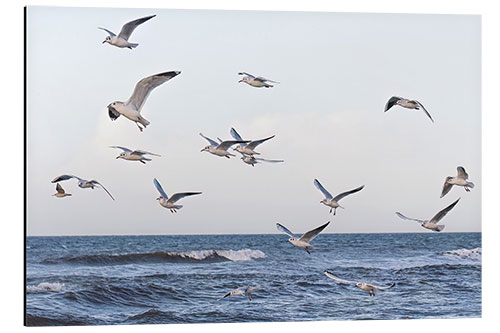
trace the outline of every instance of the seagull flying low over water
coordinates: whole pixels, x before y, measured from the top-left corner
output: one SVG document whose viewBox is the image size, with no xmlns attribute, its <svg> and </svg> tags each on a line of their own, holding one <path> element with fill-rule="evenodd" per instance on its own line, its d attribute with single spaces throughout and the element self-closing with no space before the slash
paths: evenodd
<svg viewBox="0 0 500 333">
<path fill-rule="evenodd" d="M 136 124 L 142 133 L 143 129 L 138 123 L 146 127 L 151 123 L 143 117 L 140 113 L 143 106 L 152 90 L 157 87 L 173 78 L 181 73 L 180 71 L 170 71 L 157 74 L 144 78 L 137 83 L 133 92 L 129 99 L 125 102 L 115 101 L 107 106 L 110 119 L 114 121 L 121 115 L 136 123 Z"/>
<path fill-rule="evenodd" d="M 169 209 L 172 213 L 176 213 L 178 209 L 180 209 L 184 206 L 174 204 L 179 200 L 187 196 L 202 194 L 202 192 L 182 192 L 173 194 L 169 199 L 165 192 L 156 178 L 154 178 L 153 182 L 160 195 L 156 200 L 158 200 L 161 206 Z"/>
<path fill-rule="evenodd" d="M 467 181 L 468 177 L 468 175 L 464 168 L 462 166 L 458 166 L 457 169 L 457 175 L 456 177 L 452 177 L 450 176 L 446 177 L 443 187 L 442 192 L 440 198 L 444 197 L 451 189 L 453 185 L 462 186 L 464 187 L 465 191 L 469 192 L 471 188 L 474 188 L 474 183 L 470 182 Z"/>
<path fill-rule="evenodd" d="M 112 31 L 101 27 L 97 28 L 103 30 L 110 34 L 106 38 L 102 43 L 108 43 L 117 47 L 121 48 L 125 48 L 125 47 L 130 49 L 134 48 L 138 46 L 138 44 L 128 42 L 128 40 L 133 31 L 141 24 L 156 16 L 157 15 L 153 15 L 141 18 L 129 22 L 123 25 L 120 32 L 117 37 Z"/>
<path fill-rule="evenodd" d="M 452 209 L 453 209 L 460 199 L 460 198 L 454 202 L 447 207 L 442 210 L 429 220 L 421 220 L 407 217 L 402 214 L 396 211 L 396 215 L 402 219 L 414 221 L 420 223 L 422 227 L 438 232 L 442 231 L 445 227 L 445 225 L 438 225 L 439 221 Z"/>
<path fill-rule="evenodd" d="M 122 159 L 130 161 L 138 161 L 144 164 L 145 164 L 145 161 L 151 161 L 151 159 L 145 157 L 144 155 L 151 155 L 161 157 L 161 155 L 141 150 L 133 150 L 133 151 L 125 147 L 117 146 L 110 146 L 110 148 L 117 148 L 123 150 L 123 152 L 115 158 L 118 159 Z"/>
<path fill-rule="evenodd" d="M 71 196 L 73 195 L 65 192 L 65 191 L 59 183 L 56 184 L 56 189 L 57 193 L 52 195 L 58 198 L 62 198 L 67 196 Z"/>
<path fill-rule="evenodd" d="M 262 143 L 275 137 L 275 135 L 271 136 L 263 139 L 250 141 L 249 143 L 245 144 L 241 144 L 232 149 L 235 150 L 241 153 L 248 155 L 261 154 L 259 153 L 254 151 L 255 148 Z M 230 133 L 233 138 L 238 141 L 244 141 L 240 135 L 238 134 L 234 128 L 231 128 Z"/>
<path fill-rule="evenodd" d="M 262 87 L 269 88 L 274 86 L 268 83 L 269 82 L 274 83 L 278 83 L 279 85 L 279 82 L 273 81 L 260 76 L 256 77 L 248 73 L 244 72 L 241 72 L 237 74 L 239 75 L 243 75 L 242 79 L 238 83 L 244 82 L 251 86 L 259 88 Z"/>
<path fill-rule="evenodd" d="M 314 179 L 314 185 L 322 192 L 325 197 L 325 199 L 321 200 L 320 203 L 322 203 L 327 206 L 330 207 L 330 214 L 334 209 L 334 216 L 336 213 L 336 209 L 340 207 L 341 208 L 345 208 L 338 204 L 338 201 L 347 196 L 362 190 L 364 187 L 364 185 L 352 190 L 338 194 L 336 197 L 333 197 L 321 184 L 317 179 Z"/>
<path fill-rule="evenodd" d="M 336 281 L 336 282 L 350 284 L 355 284 L 355 286 L 362 290 L 367 291 L 368 291 L 370 296 L 375 296 L 376 293 L 380 291 L 386 290 L 395 286 L 395 283 L 393 283 L 388 286 L 379 286 L 363 282 L 345 280 L 337 277 L 325 269 L 324 273 L 327 277 Z"/>
<path fill-rule="evenodd" d="M 218 299 L 219 301 L 227 297 L 236 295 L 247 296 L 250 301 L 255 298 L 252 295 L 253 292 L 260 289 L 260 286 L 255 286 L 251 287 L 250 286 L 246 287 L 241 287 L 233 290 L 229 292 L 222 297 Z"/>
<path fill-rule="evenodd" d="M 114 198 L 108 190 L 100 183 L 96 180 L 87 180 L 71 175 L 62 175 L 58 177 L 56 177 L 53 181 L 52 179 L 52 183 L 56 183 L 74 178 L 78 180 L 78 186 L 83 189 L 84 188 L 89 188 L 94 189 L 95 187 L 102 188 L 114 201 L 115 199 Z"/>
<path fill-rule="evenodd" d="M 199 133 L 200 135 L 208 141 L 210 145 L 207 146 L 201 150 L 201 152 L 206 151 L 217 156 L 223 157 L 230 158 L 230 156 L 234 156 L 236 155 L 230 153 L 227 151 L 232 145 L 237 144 L 247 143 L 251 141 L 235 140 L 233 140 L 223 141 L 219 139 L 221 142 L 219 143 L 205 136 L 201 133 Z"/>
<path fill-rule="evenodd" d="M 424 111 L 427 116 L 429 117 L 432 122 L 434 122 L 434 121 L 431 116 L 425 108 L 421 103 L 415 100 L 410 100 L 400 97 L 394 96 L 390 98 L 386 104 L 384 112 L 386 112 L 395 105 L 398 105 L 405 108 Z"/>
<path fill-rule="evenodd" d="M 288 239 L 288 242 L 297 247 L 302 248 L 310 255 L 309 248 L 314 248 L 310 243 L 315 237 L 329 225 L 330 221 L 321 226 L 317 228 L 307 232 L 298 238 L 288 229 L 280 223 L 275 223 L 278 230 L 283 232 L 292 237 Z"/>
</svg>

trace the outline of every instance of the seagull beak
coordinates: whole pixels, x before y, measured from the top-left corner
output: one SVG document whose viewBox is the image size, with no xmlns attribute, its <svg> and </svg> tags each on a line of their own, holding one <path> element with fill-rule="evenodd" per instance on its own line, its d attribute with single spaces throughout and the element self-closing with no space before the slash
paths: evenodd
<svg viewBox="0 0 500 333">
<path fill-rule="evenodd" d="M 117 156 L 116 159 L 119 159 L 120 157 L 121 156 Z"/>
<path fill-rule="evenodd" d="M 239 80 L 238 83 L 244 82 L 243 81 L 243 80 Z"/>
<path fill-rule="evenodd" d="M 102 44 L 106 43 L 106 41 L 105 39 L 102 43 L 104 43 Z"/>
</svg>

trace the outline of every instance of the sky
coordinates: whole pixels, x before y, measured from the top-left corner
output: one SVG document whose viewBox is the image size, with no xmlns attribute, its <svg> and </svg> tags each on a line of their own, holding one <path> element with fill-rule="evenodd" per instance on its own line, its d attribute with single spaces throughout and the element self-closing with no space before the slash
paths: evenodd
<svg viewBox="0 0 500 333">
<path fill-rule="evenodd" d="M 393 212 L 426 220 L 461 196 L 461 202 L 442 220 L 447 232 L 481 231 L 481 109 L 480 16 L 457 15 L 367 14 L 293 12 L 276 12 L 29 7 L 28 11 L 27 156 L 28 206 L 27 235 L 178 234 L 276 233 L 275 222 L 280 222 L 299 234 L 330 220 L 332 224 L 324 232 L 426 232 L 415 222 L 400 220 Z M 142 133 L 124 116 L 113 122 L 108 118 L 106 106 L 116 100 L 126 101 L 141 78 L 172 69 L 183 73 L 153 91 L 141 112 L 151 123 Z M 199 151 L 208 143 L 197 134 L 228 139 L 231 126 L 245 138 L 256 139 L 277 135 L 257 149 L 264 158 L 286 160 L 280 164 L 262 164 L 252 167 L 235 158 L 225 159 Z M 106 35 L 99 26 L 118 32 L 126 21 L 153 14 L 158 16 L 138 27 L 129 40 L 140 44 L 135 50 L 121 49 L 102 43 Z M 100 181 L 117 198 L 114 202 L 101 190 L 79 189 L 73 179 L 61 184 L 73 197 L 55 199 L 55 185 L 49 182 L 62 173 Z M 152 181 L 156 176 L 167 193 L 199 190 L 204 194 L 179 201 L 184 207 L 175 215 L 157 203 L 158 194 Z M 343 199 L 335 217 L 320 202 L 323 196 L 312 184 L 315 177 L 334 195 L 365 184 L 363 191 Z M 476 186 L 470 193 L 455 187 L 443 199 L 439 198 L 445 176 L 455 175 L 458 164 L 464 166 Z M 434 124 L 422 113 L 396 107 L 384 114 L 384 104 L 393 95 L 419 100 L 434 118 Z M 114 159 L 120 152 L 108 146 L 119 145 L 162 154 L 147 164 Z M 238 82 L 240 70 L 281 82 L 271 89 L 258 89 Z"/>
</svg>

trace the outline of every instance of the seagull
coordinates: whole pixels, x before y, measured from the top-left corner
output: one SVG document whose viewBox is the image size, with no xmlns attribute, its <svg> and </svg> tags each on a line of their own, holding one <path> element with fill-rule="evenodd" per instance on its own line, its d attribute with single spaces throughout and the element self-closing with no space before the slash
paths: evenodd
<svg viewBox="0 0 500 333">
<path fill-rule="evenodd" d="M 203 193 L 201 192 L 185 192 L 177 193 L 173 194 L 169 199 L 165 192 L 156 178 L 154 178 L 153 182 L 158 191 L 159 191 L 160 195 L 156 200 L 159 200 L 160 205 L 164 207 L 169 209 L 172 213 L 176 213 L 178 209 L 180 209 L 184 206 L 180 205 L 176 205 L 175 203 L 179 200 L 187 196 L 197 195 Z"/>
<path fill-rule="evenodd" d="M 139 123 L 145 127 L 151 123 L 140 115 L 140 113 L 143 106 L 152 90 L 181 73 L 180 71 L 170 71 L 168 72 L 161 73 L 147 77 L 139 81 L 136 85 L 132 95 L 130 97 L 126 102 L 115 101 L 107 106 L 110 119 L 114 121 L 121 115 L 136 123 L 136 124 L 142 133 L 143 129 L 139 124 Z"/>
<path fill-rule="evenodd" d="M 87 180 L 71 175 L 61 175 L 52 180 L 52 183 L 56 183 L 74 178 L 78 180 L 78 186 L 83 189 L 84 188 L 89 188 L 94 189 L 95 187 L 102 188 L 114 201 L 115 199 L 114 198 L 108 190 L 101 184 L 96 180 Z"/>
<path fill-rule="evenodd" d="M 256 77 L 248 73 L 245 72 L 241 72 L 237 74 L 239 75 L 243 75 L 242 79 L 238 83 L 244 82 L 251 86 L 259 88 L 264 87 L 269 88 L 274 86 L 268 83 L 269 82 L 274 83 L 278 83 L 279 85 L 279 82 L 274 81 L 267 79 L 263 77 Z"/>
<path fill-rule="evenodd" d="M 254 151 L 255 148 L 262 143 L 275 137 L 275 135 L 271 136 L 263 139 L 251 141 L 247 144 L 241 144 L 237 146 L 237 147 L 233 149 L 241 153 L 248 155 L 261 154 L 259 153 Z M 238 134 L 234 128 L 231 128 L 230 133 L 232 137 L 236 140 L 240 141 L 244 141 L 240 135 Z"/>
<path fill-rule="evenodd" d="M 241 287 L 233 290 L 229 292 L 222 297 L 218 299 L 219 301 L 227 297 L 236 295 L 247 296 L 250 301 L 255 298 L 252 295 L 253 292 L 260 289 L 260 286 L 255 286 L 251 287 L 250 286 L 246 287 Z"/>
<path fill-rule="evenodd" d="M 54 196 L 58 198 L 62 198 L 67 196 L 71 196 L 73 195 L 65 192 L 65 191 L 59 183 L 56 184 L 56 189 L 57 193 L 52 196 Z"/>
<path fill-rule="evenodd" d="M 128 42 L 128 40 L 133 31 L 141 24 L 156 16 L 157 15 L 152 15 L 146 17 L 140 18 L 129 22 L 123 25 L 120 32 L 117 36 L 109 30 L 101 27 L 97 28 L 105 31 L 109 34 L 106 38 L 102 43 L 108 43 L 117 47 L 122 48 L 126 47 L 130 49 L 134 48 L 138 46 L 138 44 Z"/>
<path fill-rule="evenodd" d="M 421 224 L 422 227 L 438 232 L 442 231 L 445 227 L 445 225 L 438 225 L 439 221 L 452 209 L 453 209 L 460 199 L 460 198 L 439 212 L 430 220 L 421 220 L 407 217 L 402 214 L 396 211 L 396 215 L 402 219 L 408 220 L 415 221 Z"/>
<path fill-rule="evenodd" d="M 219 143 L 205 136 L 201 133 L 199 133 L 202 137 L 206 139 L 210 144 L 201 150 L 201 152 L 206 151 L 212 154 L 222 157 L 230 158 L 230 156 L 234 156 L 236 155 L 230 153 L 227 151 L 232 145 L 236 144 L 247 143 L 251 141 L 235 140 L 233 140 L 223 141 L 219 139 L 221 142 Z"/>
<path fill-rule="evenodd" d="M 293 245 L 304 249 L 310 255 L 308 248 L 314 248 L 310 243 L 317 235 L 329 225 L 330 221 L 321 226 L 317 228 L 307 232 L 299 238 L 295 238 L 297 237 L 288 229 L 284 226 L 279 223 L 275 223 L 278 230 L 288 234 L 291 238 L 287 240 Z"/>
<path fill-rule="evenodd" d="M 388 286 L 379 286 L 363 282 L 345 280 L 337 277 L 325 269 L 324 273 L 327 277 L 341 283 L 354 284 L 360 289 L 366 291 L 368 291 L 370 296 L 374 296 L 377 292 L 386 290 L 395 286 L 395 283 L 393 283 Z"/>
<path fill-rule="evenodd" d="M 262 158 L 257 158 L 253 156 L 249 156 L 244 154 L 242 154 L 241 160 L 245 163 L 253 166 L 258 163 L 266 162 L 269 163 L 277 163 L 284 162 L 284 160 L 270 160 Z"/>
<path fill-rule="evenodd" d="M 119 154 L 116 158 L 117 159 L 122 159 L 132 161 L 138 161 L 144 164 L 145 164 L 145 161 L 151 161 L 151 159 L 145 157 L 144 155 L 151 155 L 161 157 L 161 155 L 141 150 L 133 150 L 133 151 L 125 147 L 117 146 L 110 146 L 110 148 L 117 148 L 123 150 L 123 152 Z"/>
<path fill-rule="evenodd" d="M 457 175 L 456 177 L 452 177 L 450 176 L 446 177 L 443 187 L 442 192 L 440 198 L 444 197 L 451 189 L 453 185 L 462 186 L 464 187 L 465 191 L 469 192 L 471 188 L 474 188 L 474 183 L 470 182 L 467 181 L 468 177 L 468 175 L 464 168 L 462 166 L 458 166 L 457 169 Z"/>
<path fill-rule="evenodd" d="M 410 100 L 403 98 L 395 96 L 394 96 L 390 98 L 386 104 L 384 112 L 386 112 L 392 107 L 395 105 L 398 105 L 405 108 L 417 110 L 423 110 L 428 117 L 429 117 L 432 122 L 434 122 L 434 121 L 431 116 L 425 108 L 421 103 L 415 100 Z"/>
<path fill-rule="evenodd" d="M 336 211 L 337 207 L 344 208 L 338 204 L 338 201 L 345 197 L 349 195 L 357 192 L 363 189 L 364 185 L 352 190 L 338 194 L 336 197 L 333 197 L 321 184 L 317 179 L 314 179 L 314 185 L 322 192 L 325 197 L 325 199 L 321 200 L 320 203 L 322 203 L 327 206 L 331 208 L 330 213 L 334 210 L 334 215 L 336 215 Z"/>
</svg>

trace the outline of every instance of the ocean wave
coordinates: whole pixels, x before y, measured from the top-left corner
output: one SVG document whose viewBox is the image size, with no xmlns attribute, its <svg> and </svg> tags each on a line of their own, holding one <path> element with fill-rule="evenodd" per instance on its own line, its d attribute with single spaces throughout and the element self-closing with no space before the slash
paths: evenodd
<svg viewBox="0 0 500 333">
<path fill-rule="evenodd" d="M 207 263 L 229 261 L 245 261 L 257 259 L 261 259 L 266 257 L 265 253 L 259 250 L 245 249 L 240 250 L 205 250 L 178 252 L 159 251 L 155 252 L 120 254 L 94 254 L 70 257 L 65 257 L 54 259 L 45 259 L 44 263 L 54 264 L 59 263 L 94 264 L 99 265 L 112 265 L 137 263 Z"/>
<path fill-rule="evenodd" d="M 473 259 L 480 259 L 482 255 L 482 248 L 477 247 L 479 248 L 469 249 L 463 248 L 444 252 L 445 255 L 450 255 L 462 258 Z"/>
<path fill-rule="evenodd" d="M 28 286 L 26 287 L 27 291 L 48 291 L 57 292 L 61 291 L 64 286 L 64 284 L 59 283 L 55 283 L 43 282 L 35 286 L 34 285 Z"/>
</svg>

